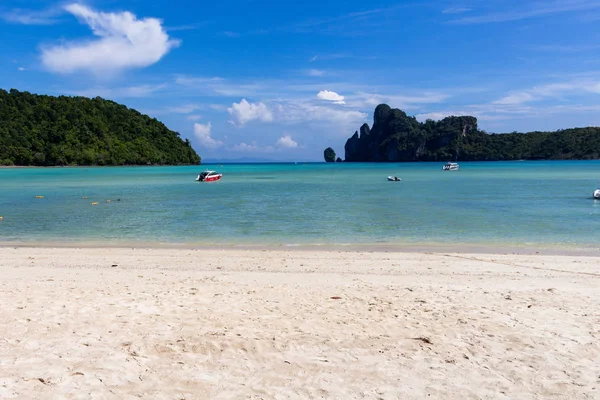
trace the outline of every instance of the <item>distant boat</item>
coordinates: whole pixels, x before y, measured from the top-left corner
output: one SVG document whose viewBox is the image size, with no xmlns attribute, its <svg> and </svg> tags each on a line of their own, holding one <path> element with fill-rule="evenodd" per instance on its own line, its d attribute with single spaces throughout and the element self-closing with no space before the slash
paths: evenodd
<svg viewBox="0 0 600 400">
<path fill-rule="evenodd" d="M 459 166 L 457 163 L 449 162 L 445 164 L 442 169 L 445 171 L 452 171 L 459 170 Z"/>
<path fill-rule="evenodd" d="M 218 181 L 222 178 L 222 174 L 215 171 L 204 171 L 197 176 L 196 181 L 203 182 L 213 182 Z"/>
<path fill-rule="evenodd" d="M 387 179 L 389 181 L 401 181 L 401 179 L 397 177 L 393 176 L 388 176 Z"/>
<path fill-rule="evenodd" d="M 593 194 L 593 198 L 599 200 L 600 200 L 600 189 L 596 189 Z"/>
</svg>

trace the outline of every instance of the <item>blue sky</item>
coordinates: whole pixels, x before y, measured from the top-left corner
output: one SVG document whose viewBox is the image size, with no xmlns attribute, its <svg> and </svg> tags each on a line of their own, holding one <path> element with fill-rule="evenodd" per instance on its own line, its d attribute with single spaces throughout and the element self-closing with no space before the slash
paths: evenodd
<svg viewBox="0 0 600 400">
<path fill-rule="evenodd" d="M 0 86 L 38 93 L 95 96 L 111 99 L 151 115 L 190 140 L 203 159 L 322 160 L 323 149 L 330 145 L 343 157 L 344 141 L 364 122 L 372 123 L 373 108 L 382 101 L 422 120 L 453 115 L 475 115 L 481 128 L 491 132 L 550 130 L 577 126 L 600 125 L 600 1 L 587 0 L 536 1 L 510 0 L 348 1 L 271 2 L 256 0 L 237 0 L 213 3 L 177 0 L 94 0 L 83 2 L 61 2 L 42 0 L 3 0 L 0 6 Z"/>
</svg>

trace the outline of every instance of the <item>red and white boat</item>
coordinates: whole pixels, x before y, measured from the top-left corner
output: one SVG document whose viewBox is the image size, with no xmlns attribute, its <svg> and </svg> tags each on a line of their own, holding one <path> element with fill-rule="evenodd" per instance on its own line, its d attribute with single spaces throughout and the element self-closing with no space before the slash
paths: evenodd
<svg viewBox="0 0 600 400">
<path fill-rule="evenodd" d="M 213 182 L 218 181 L 222 178 L 222 174 L 215 171 L 204 171 L 197 176 L 196 181 L 203 182 Z"/>
</svg>

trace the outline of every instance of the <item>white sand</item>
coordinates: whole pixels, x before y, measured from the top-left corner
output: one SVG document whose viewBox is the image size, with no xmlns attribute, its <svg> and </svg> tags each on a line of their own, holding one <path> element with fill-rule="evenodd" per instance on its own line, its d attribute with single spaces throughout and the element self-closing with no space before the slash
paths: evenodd
<svg viewBox="0 0 600 400">
<path fill-rule="evenodd" d="M 564 256 L 480 255 L 315 251 L 277 251 L 154 249 L 77 249 L 11 248 L 0 248 L 0 398 L 45 399 L 281 399 L 293 398 L 365 399 L 600 399 L 600 258 Z"/>
</svg>

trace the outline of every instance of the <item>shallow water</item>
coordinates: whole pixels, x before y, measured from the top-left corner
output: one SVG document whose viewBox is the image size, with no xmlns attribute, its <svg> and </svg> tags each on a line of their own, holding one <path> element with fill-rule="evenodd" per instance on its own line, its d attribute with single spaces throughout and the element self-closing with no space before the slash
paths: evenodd
<svg viewBox="0 0 600 400">
<path fill-rule="evenodd" d="M 233 164 L 175 167 L 43 168 L 0 169 L 0 242 L 57 242 L 146 243 L 287 245 L 300 244 L 425 244 L 554 245 L 572 247 L 600 247 L 600 202 L 591 198 L 600 178 L 600 161 L 543 161 L 539 162 L 461 162 L 460 171 L 441 171 L 442 163 L 362 164 L 347 163 Z M 199 183 L 194 181 L 198 172 L 208 167 L 225 174 L 219 183 Z M 387 175 L 401 176 L 403 182 L 387 182 Z"/>
</svg>

